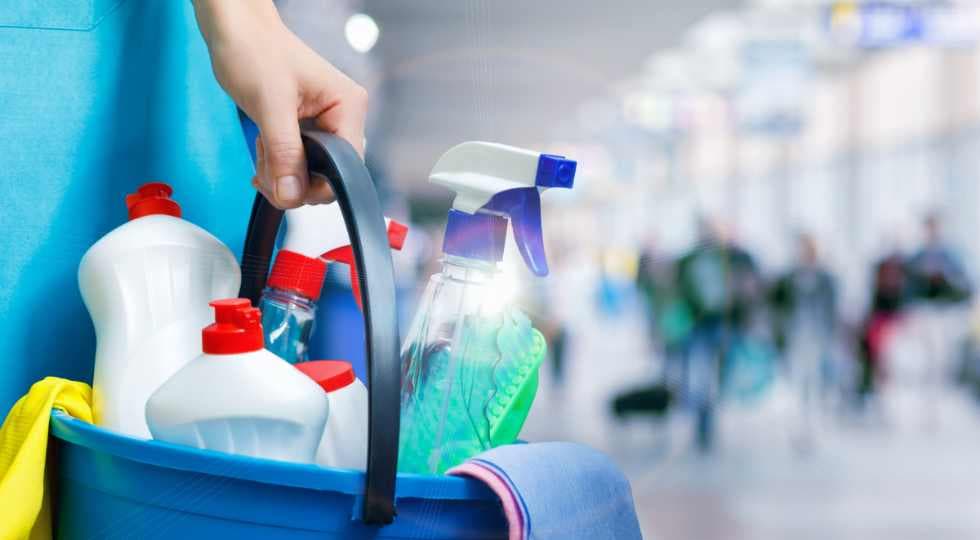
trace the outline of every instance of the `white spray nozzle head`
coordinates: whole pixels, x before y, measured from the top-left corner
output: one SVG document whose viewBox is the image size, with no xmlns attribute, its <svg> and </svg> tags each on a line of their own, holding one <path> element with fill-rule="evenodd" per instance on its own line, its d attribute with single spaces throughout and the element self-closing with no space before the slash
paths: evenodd
<svg viewBox="0 0 980 540">
<path fill-rule="evenodd" d="M 430 181 L 445 186 L 457 193 L 447 219 L 447 227 L 442 250 L 448 254 L 468 258 L 496 262 L 502 259 L 508 219 L 512 226 L 515 242 L 527 266 L 537 275 L 546 275 L 548 271 L 544 250 L 541 221 L 540 192 L 550 187 L 573 188 L 576 163 L 561 156 L 545 154 L 500 144 L 476 141 L 463 143 L 449 150 L 439 159 L 430 175 Z"/>
<path fill-rule="evenodd" d="M 450 149 L 438 160 L 430 174 L 430 181 L 448 188 L 457 193 L 452 208 L 472 214 L 485 206 L 494 195 L 511 189 L 535 187 L 539 162 L 541 153 L 502 144 L 478 141 L 470 141 L 458 145 Z"/>
</svg>

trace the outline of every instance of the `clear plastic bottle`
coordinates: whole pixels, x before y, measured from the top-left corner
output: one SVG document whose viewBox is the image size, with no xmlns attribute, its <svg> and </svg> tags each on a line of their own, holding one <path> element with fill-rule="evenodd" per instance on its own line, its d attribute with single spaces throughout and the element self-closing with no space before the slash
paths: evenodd
<svg viewBox="0 0 980 540">
<path fill-rule="evenodd" d="M 506 288 L 497 286 L 498 264 L 502 259 L 509 222 L 513 227 L 515 243 L 527 266 L 539 277 L 548 273 L 541 227 L 540 192 L 550 188 L 572 188 L 576 162 L 564 158 L 493 143 L 469 142 L 456 146 L 439 159 L 429 179 L 457 192 L 447 218 L 442 271 L 431 278 L 401 353 L 403 374 L 399 468 L 401 472 L 440 474 L 487 449 L 515 441 L 531 408 L 537 388 L 537 373 L 546 351 L 544 338 L 506 296 Z"/>
<path fill-rule="evenodd" d="M 278 253 L 259 305 L 262 315 L 262 324 L 265 334 L 265 348 L 291 364 L 308 361 L 308 349 L 315 322 L 317 302 L 321 294 L 327 263 L 320 258 L 310 257 L 284 249 Z"/>
<path fill-rule="evenodd" d="M 309 344 L 314 328 L 317 303 L 311 299 L 286 290 L 265 288 L 259 307 L 262 313 L 262 324 L 265 329 L 266 349 L 292 364 L 309 361 Z"/>
</svg>

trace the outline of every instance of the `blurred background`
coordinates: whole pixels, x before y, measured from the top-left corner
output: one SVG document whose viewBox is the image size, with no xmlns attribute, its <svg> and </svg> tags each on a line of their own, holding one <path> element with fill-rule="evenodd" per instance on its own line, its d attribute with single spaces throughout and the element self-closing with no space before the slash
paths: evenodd
<svg viewBox="0 0 980 540">
<path fill-rule="evenodd" d="M 549 341 L 550 356 L 523 439 L 580 441 L 608 453 L 630 477 L 644 534 L 656 539 L 849 539 L 976 538 L 980 529 L 980 325 L 973 292 L 980 270 L 980 6 L 954 1 L 688 0 L 681 2 L 562 0 L 281 0 L 286 24 L 372 92 L 372 114 L 367 154 L 391 216 L 410 224 L 409 243 L 395 256 L 406 329 L 428 275 L 437 270 L 450 192 L 427 183 L 428 171 L 443 152 L 463 140 L 489 140 L 567 156 L 579 162 L 575 188 L 545 193 L 544 224 L 552 275 L 535 279 L 508 245 L 505 280 Z M 325 356 L 356 357 L 362 345 L 337 318 L 358 316 L 343 275 L 333 274 L 320 347 Z"/>
</svg>

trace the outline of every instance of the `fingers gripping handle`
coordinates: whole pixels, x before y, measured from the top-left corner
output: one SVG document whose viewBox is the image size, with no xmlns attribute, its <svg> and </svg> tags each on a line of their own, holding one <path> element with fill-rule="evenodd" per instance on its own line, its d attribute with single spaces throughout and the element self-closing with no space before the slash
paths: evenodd
<svg viewBox="0 0 980 540">
<path fill-rule="evenodd" d="M 333 190 L 342 211 L 359 273 L 359 283 L 362 297 L 367 351 L 369 393 L 368 452 L 363 520 L 370 524 L 389 524 L 395 516 L 394 499 L 398 449 L 400 376 L 394 278 L 386 226 L 375 187 L 363 162 L 350 144 L 334 135 L 318 131 L 308 131 L 302 136 L 310 173 L 325 178 Z M 276 236 L 284 213 L 273 208 L 259 193 L 254 204 L 243 256 L 243 276 L 241 296 L 251 299 L 256 306 L 263 287 Z"/>
</svg>

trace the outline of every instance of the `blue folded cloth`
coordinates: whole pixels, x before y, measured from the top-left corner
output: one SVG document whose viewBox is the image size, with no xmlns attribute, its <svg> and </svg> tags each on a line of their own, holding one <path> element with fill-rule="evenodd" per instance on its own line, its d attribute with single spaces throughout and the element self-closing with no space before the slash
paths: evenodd
<svg viewBox="0 0 980 540">
<path fill-rule="evenodd" d="M 450 470 L 449 474 L 470 476 L 487 484 L 501 499 L 509 524 L 510 540 L 549 540 L 553 539 L 624 540 L 642 539 L 629 482 L 618 468 L 604 455 L 583 445 L 561 442 L 507 445 L 489 450 Z"/>
</svg>

